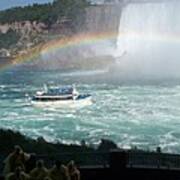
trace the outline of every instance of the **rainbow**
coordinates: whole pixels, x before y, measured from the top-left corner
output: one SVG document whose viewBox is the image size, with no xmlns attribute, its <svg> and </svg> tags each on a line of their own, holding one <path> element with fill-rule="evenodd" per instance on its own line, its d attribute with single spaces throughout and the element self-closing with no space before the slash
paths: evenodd
<svg viewBox="0 0 180 180">
<path fill-rule="evenodd" d="M 69 37 L 62 37 L 55 40 L 52 40 L 44 44 L 40 44 L 28 50 L 27 51 L 26 53 L 17 55 L 12 61 L 0 67 L 1 71 L 3 69 L 8 69 L 26 62 L 33 61 L 37 59 L 40 54 L 47 54 L 53 51 L 64 49 L 72 47 L 76 47 L 84 45 L 89 45 L 100 42 L 117 38 L 117 32 L 110 32 L 106 33 L 93 33 L 85 34 L 83 33 L 79 34 Z"/>
<path fill-rule="evenodd" d="M 123 30 L 119 37 L 118 36 L 118 32 L 114 32 L 94 33 L 85 33 L 77 34 L 73 36 L 69 37 L 62 37 L 55 40 L 52 40 L 44 44 L 40 44 L 33 48 L 28 50 L 25 54 L 22 54 L 18 55 L 11 61 L 6 64 L 0 66 L 0 70 L 11 68 L 17 65 L 27 62 L 36 60 L 40 54 L 47 54 L 54 51 L 62 49 L 62 50 L 68 48 L 72 47 L 76 47 L 84 45 L 92 45 L 96 43 L 118 38 L 124 38 L 128 37 L 129 40 L 134 40 L 134 39 L 159 42 L 168 43 L 180 43 L 180 39 L 178 35 L 176 34 L 169 34 L 165 32 L 157 33 L 152 34 L 152 36 L 149 36 L 149 34 L 136 32 L 135 31 L 131 31 L 123 32 Z"/>
</svg>

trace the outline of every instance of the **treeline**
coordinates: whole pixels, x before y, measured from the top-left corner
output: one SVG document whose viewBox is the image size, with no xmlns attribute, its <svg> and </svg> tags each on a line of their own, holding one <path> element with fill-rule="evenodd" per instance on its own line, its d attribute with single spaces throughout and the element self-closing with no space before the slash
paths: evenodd
<svg viewBox="0 0 180 180">
<path fill-rule="evenodd" d="M 48 20 L 48 15 L 50 11 L 51 13 L 52 6 L 51 4 L 47 4 L 41 5 L 35 4 L 31 6 L 21 7 L 17 7 L 6 10 L 0 12 L 0 23 L 4 24 L 5 23 L 11 23 L 16 22 L 29 20 L 30 21 L 35 21 L 35 20 L 39 21 L 43 21 L 43 22 Z"/>
<path fill-rule="evenodd" d="M 54 0 L 54 2 L 53 3 L 41 4 L 35 4 L 23 7 L 17 7 L 1 11 L 0 14 L 0 23 L 2 24 L 6 23 L 10 23 L 29 20 L 27 21 L 34 21 L 43 22 L 47 24 L 51 24 L 56 22 L 57 20 L 61 20 L 61 18 L 67 18 L 73 21 L 76 21 L 78 16 L 80 15 L 85 12 L 85 7 L 86 7 L 90 4 L 85 0 Z"/>
<path fill-rule="evenodd" d="M 3 48 L 9 48 L 11 46 L 15 45 L 18 41 L 20 37 L 20 34 L 10 29 L 6 34 L 0 33 L 0 49 Z"/>
</svg>

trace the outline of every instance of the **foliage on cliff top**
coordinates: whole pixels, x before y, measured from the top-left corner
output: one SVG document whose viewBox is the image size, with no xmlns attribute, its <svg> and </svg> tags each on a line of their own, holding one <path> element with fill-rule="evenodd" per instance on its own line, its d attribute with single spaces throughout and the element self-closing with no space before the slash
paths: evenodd
<svg viewBox="0 0 180 180">
<path fill-rule="evenodd" d="M 16 32 L 10 29 L 6 34 L 0 33 L 0 49 L 3 48 L 9 48 L 11 46 L 15 45 L 18 41 L 20 37 L 20 35 Z"/>
<path fill-rule="evenodd" d="M 43 22 L 49 24 L 56 22 L 58 20 L 60 20 L 65 17 L 73 21 L 77 19 L 76 18 L 79 14 L 83 13 L 85 8 L 88 4 L 89 3 L 85 0 L 54 0 L 54 2 L 41 5 L 39 4 L 35 4 L 23 7 L 17 7 L 4 10 L 0 12 L 0 24 L 17 22 L 29 20 L 30 21 L 34 21 Z"/>
</svg>

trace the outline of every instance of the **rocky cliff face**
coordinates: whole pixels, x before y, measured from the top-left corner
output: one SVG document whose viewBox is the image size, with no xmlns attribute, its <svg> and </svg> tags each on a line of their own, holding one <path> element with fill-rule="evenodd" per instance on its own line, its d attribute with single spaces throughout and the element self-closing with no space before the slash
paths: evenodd
<svg viewBox="0 0 180 180">
<path fill-rule="evenodd" d="M 25 34 L 36 33 L 40 33 L 48 28 L 47 27 L 44 23 L 33 21 L 35 22 L 25 21 L 23 22 L 15 22 L 11 24 L 0 24 L 0 33 L 4 33 L 4 34 L 8 32 L 8 30 L 11 30 L 9 29 L 16 31 L 16 32 L 20 32 L 23 36 Z"/>
<path fill-rule="evenodd" d="M 50 40 L 54 38 L 61 37 L 65 35 L 67 36 L 72 35 L 71 25 L 70 27 L 71 22 L 67 19 L 63 19 L 61 22 L 57 22 L 54 24 L 50 26 L 43 23 L 34 21 L 34 22 L 27 21 L 21 22 L 15 22 L 11 24 L 0 24 L 0 35 L 6 35 L 8 31 L 12 31 L 16 33 L 20 36 L 16 43 L 15 44 L 10 46 L 9 49 L 3 48 L 5 47 L 0 47 L 0 51 L 1 50 L 3 49 L 3 55 L 4 53 L 4 49 L 7 50 L 7 54 L 23 54 L 25 49 L 28 49 L 38 44 L 38 43 Z M 121 12 L 122 5 L 120 3 L 119 5 L 115 4 L 107 4 L 105 5 L 97 5 L 91 6 L 86 9 L 86 16 L 84 22 L 78 28 L 78 33 L 114 33 L 118 33 L 119 24 L 120 20 Z"/>
<path fill-rule="evenodd" d="M 3 49 L 2 53 L 10 55 L 23 55 L 27 53 L 30 49 L 40 43 L 44 43 L 54 39 L 61 38 L 65 36 L 72 36 L 74 32 L 71 29 L 71 22 L 67 19 L 62 20 L 64 21 L 54 23 L 50 26 L 42 23 L 26 21 L 24 22 L 16 22 L 9 24 L 0 25 L 0 34 L 6 34 L 10 29 L 21 35 L 17 43 L 6 51 L 6 49 Z M 105 52 L 115 47 L 116 41 L 109 42 L 109 38 L 105 43 L 103 40 L 103 44 L 99 44 L 99 46 L 96 46 L 96 42 L 94 45 L 80 47 L 70 48 L 68 50 L 55 52 L 51 54 L 51 59 L 53 59 L 53 62 L 46 57 L 47 61 L 41 61 L 41 56 L 40 60 L 35 63 L 31 64 L 33 68 L 35 67 L 40 68 L 63 68 L 94 67 L 94 68 L 103 67 L 113 62 L 113 57 L 109 54 L 101 54 L 100 56 L 98 50 Z M 106 5 L 95 5 L 91 6 L 86 9 L 86 16 L 83 23 L 77 28 L 79 33 L 95 34 L 112 33 L 114 37 L 118 36 L 122 4 L 108 4 Z M 106 47 L 106 44 L 111 47 Z M 114 43 L 113 47 L 111 43 Z M 0 55 L 1 57 L 1 50 Z"/>
<path fill-rule="evenodd" d="M 11 24 L 0 24 L 0 33 L 3 38 L 3 36 L 7 36 L 10 31 L 15 35 L 18 34 L 18 38 L 16 43 L 10 45 L 8 49 L 5 49 L 1 43 L 0 54 L 0 56 L 7 54 L 8 56 L 11 55 L 11 56 L 17 54 L 22 53 L 26 50 L 24 49 L 28 49 L 36 45 L 42 41 L 42 34 L 47 34 L 48 32 L 47 26 L 43 23 L 39 23 L 35 21 L 33 22 L 27 21 L 23 21 L 25 22 L 15 22 Z M 7 48 L 6 42 L 4 42 L 4 46 L 5 44 Z M 5 52 L 7 53 L 4 53 Z"/>
</svg>

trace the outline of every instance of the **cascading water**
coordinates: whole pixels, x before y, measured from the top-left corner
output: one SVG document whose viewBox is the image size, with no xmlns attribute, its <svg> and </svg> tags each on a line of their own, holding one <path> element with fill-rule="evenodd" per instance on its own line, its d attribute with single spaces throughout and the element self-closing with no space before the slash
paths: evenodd
<svg viewBox="0 0 180 180">
<path fill-rule="evenodd" d="M 176 1 L 161 1 L 163 2 L 155 3 L 150 2 L 142 3 L 135 3 L 129 4 L 124 8 L 122 12 L 122 16 L 120 22 L 119 35 L 117 43 L 117 49 L 116 54 L 119 64 L 118 68 L 118 72 L 121 72 L 121 77 L 140 78 L 147 78 L 151 79 L 164 78 L 175 78 L 180 77 L 180 59 L 179 61 L 180 53 L 180 40 L 179 36 L 180 30 L 180 2 Z"/>
</svg>

